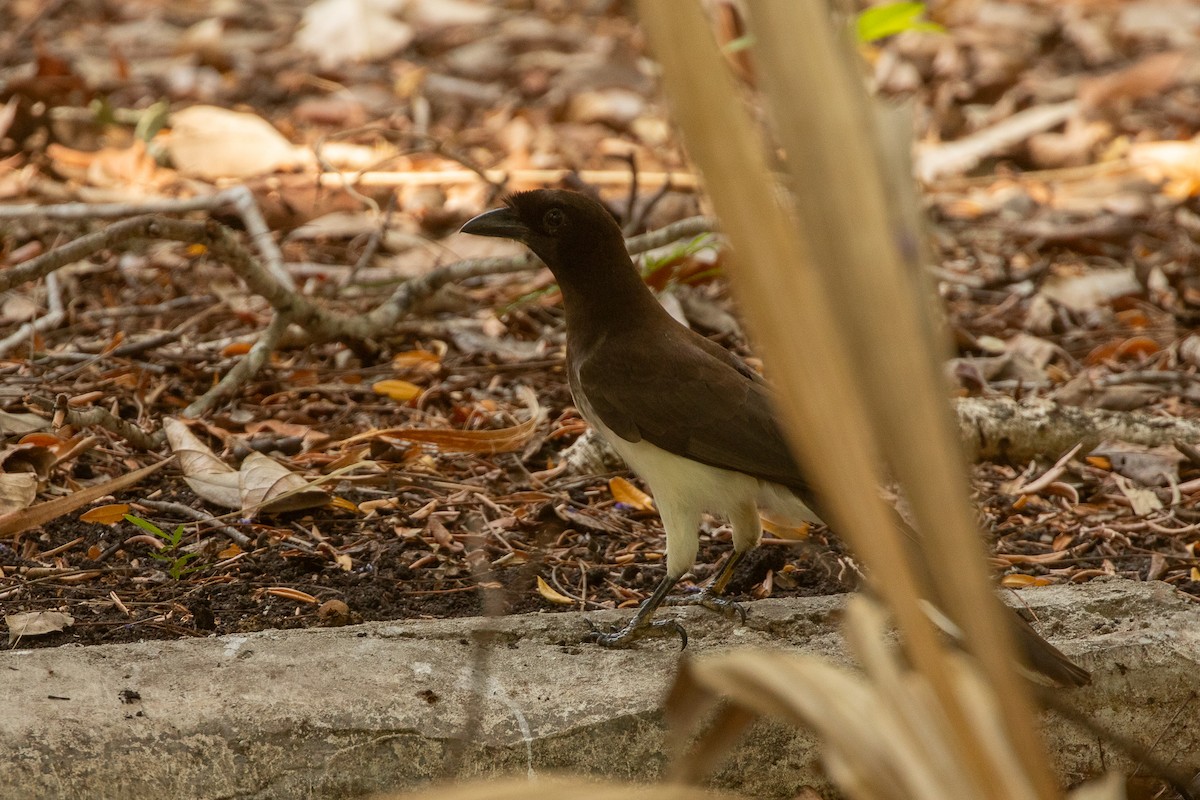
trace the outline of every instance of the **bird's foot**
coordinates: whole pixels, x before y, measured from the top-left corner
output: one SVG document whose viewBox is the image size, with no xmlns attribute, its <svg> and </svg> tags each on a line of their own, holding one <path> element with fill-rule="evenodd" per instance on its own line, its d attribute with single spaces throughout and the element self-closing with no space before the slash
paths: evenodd
<svg viewBox="0 0 1200 800">
<path fill-rule="evenodd" d="M 636 617 L 621 628 L 607 632 L 597 629 L 590 620 L 585 620 L 591 629 L 582 639 L 586 642 L 593 642 L 605 648 L 621 648 L 628 647 L 641 638 L 677 635 L 681 638 L 681 649 L 687 648 L 688 639 L 686 631 L 680 623 L 673 619 L 666 619 L 650 621 L 639 621 Z"/>
<path fill-rule="evenodd" d="M 732 619 L 736 616 L 742 626 L 746 624 L 747 616 L 745 609 L 740 603 L 706 589 L 703 589 L 693 594 L 669 597 L 664 600 L 664 605 L 697 605 Z"/>
</svg>

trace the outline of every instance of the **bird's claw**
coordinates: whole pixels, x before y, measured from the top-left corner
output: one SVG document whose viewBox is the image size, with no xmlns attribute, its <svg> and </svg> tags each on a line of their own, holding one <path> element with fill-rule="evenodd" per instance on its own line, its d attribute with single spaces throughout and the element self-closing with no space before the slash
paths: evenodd
<svg viewBox="0 0 1200 800">
<path fill-rule="evenodd" d="M 681 650 L 687 647 L 688 641 L 686 629 L 675 619 L 663 619 L 639 623 L 635 619 L 619 629 L 607 632 L 599 630 L 590 620 L 585 620 L 591 630 L 582 638 L 583 642 L 593 642 L 605 648 L 621 648 L 628 647 L 641 638 L 677 635 L 681 638 Z"/>
<path fill-rule="evenodd" d="M 702 590 L 697 593 L 689 595 L 669 597 L 664 601 L 664 605 L 697 605 L 730 618 L 736 615 L 741 625 L 746 625 L 747 615 L 744 607 L 739 603 L 729 598 L 715 594 L 707 590 Z"/>
</svg>

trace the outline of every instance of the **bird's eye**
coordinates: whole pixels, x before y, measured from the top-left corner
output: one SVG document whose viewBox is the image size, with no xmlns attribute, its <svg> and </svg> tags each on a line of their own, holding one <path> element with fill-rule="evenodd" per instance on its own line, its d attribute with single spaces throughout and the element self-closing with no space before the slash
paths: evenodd
<svg viewBox="0 0 1200 800">
<path fill-rule="evenodd" d="M 552 208 L 545 212 L 543 219 L 543 224 L 546 230 L 551 233 L 556 232 L 562 225 L 565 221 L 565 213 L 559 208 Z"/>
</svg>

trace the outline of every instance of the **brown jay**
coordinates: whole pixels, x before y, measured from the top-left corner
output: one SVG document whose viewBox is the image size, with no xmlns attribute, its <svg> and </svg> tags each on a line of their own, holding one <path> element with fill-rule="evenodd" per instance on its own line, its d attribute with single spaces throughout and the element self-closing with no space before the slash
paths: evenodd
<svg viewBox="0 0 1200 800">
<path fill-rule="evenodd" d="M 666 576 L 626 626 L 612 632 L 593 631 L 589 638 L 604 646 L 622 647 L 648 634 L 680 634 L 686 646 L 686 633 L 675 619 L 651 620 L 661 603 L 696 604 L 718 611 L 745 613 L 721 594 L 739 561 L 761 540 L 760 506 L 791 520 L 819 521 L 820 502 L 793 458 L 773 414 L 771 390 L 762 378 L 733 354 L 671 318 L 642 280 L 627 252 L 620 227 L 604 206 L 583 194 L 560 190 L 538 190 L 509 195 L 505 206 L 470 219 L 462 228 L 464 233 L 513 239 L 529 247 L 551 270 L 561 290 L 566 317 L 567 369 L 570 388 L 580 413 L 650 486 L 666 532 Z M 723 515 L 732 525 L 734 551 L 710 582 L 698 594 L 670 599 L 668 593 L 693 564 L 698 550 L 698 528 L 704 511 Z M 1086 683 L 1089 676 L 1013 614 L 1027 662 L 1045 676 L 1065 686 Z"/>
</svg>

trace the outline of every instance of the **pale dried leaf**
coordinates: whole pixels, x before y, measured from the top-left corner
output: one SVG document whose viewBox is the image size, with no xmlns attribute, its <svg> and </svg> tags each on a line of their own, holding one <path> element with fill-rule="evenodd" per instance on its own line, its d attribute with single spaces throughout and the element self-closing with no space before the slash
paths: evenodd
<svg viewBox="0 0 1200 800">
<path fill-rule="evenodd" d="M 1104 441 L 1091 451 L 1091 455 L 1107 458 L 1110 463 L 1112 471 L 1126 477 L 1143 486 L 1167 486 L 1179 482 L 1179 466 L 1186 459 L 1177 449 L 1168 446 L 1148 447 L 1116 441 Z"/>
<path fill-rule="evenodd" d="M 14 413 L 0 410 L 0 434 L 23 434 L 48 429 L 50 421 L 33 413 Z"/>
<path fill-rule="evenodd" d="M 73 625 L 75 620 L 70 614 L 54 611 L 37 611 L 5 615 L 5 621 L 9 630 L 9 643 L 12 644 L 22 637 L 30 637 L 59 632 Z"/>
<path fill-rule="evenodd" d="M 1117 297 L 1139 293 L 1142 287 L 1136 278 L 1133 267 L 1116 269 L 1092 270 L 1081 274 L 1067 276 L 1051 275 L 1043 283 L 1039 294 L 1074 311 L 1086 311 L 1095 309 Z"/>
<path fill-rule="evenodd" d="M 224 508 L 237 509 L 242 508 L 238 473 L 214 454 L 206 445 L 193 434 L 186 424 L 176 418 L 165 418 L 162 424 L 168 441 L 179 462 L 185 482 L 202 499 Z"/>
<path fill-rule="evenodd" d="M 271 513 L 277 513 L 323 506 L 329 501 L 329 495 L 322 489 L 315 486 L 270 457 L 258 452 L 252 452 L 244 460 L 238 473 L 241 507 L 249 516 L 255 509 Z"/>
<path fill-rule="evenodd" d="M 319 0 L 306 8 L 294 43 L 302 50 L 316 57 L 323 69 L 331 69 L 346 63 L 382 59 L 401 51 L 411 43 L 415 35 L 411 26 L 394 18 L 392 14 L 402 3 L 395 0 Z"/>
<path fill-rule="evenodd" d="M 35 501 L 39 482 L 37 476 L 31 473 L 5 473 L 0 475 L 0 514 L 20 511 L 30 506 Z"/>
<path fill-rule="evenodd" d="M 38 315 L 40 309 L 38 304 L 25 294 L 12 293 L 0 305 L 0 324 L 9 324 L 25 322 L 32 319 Z"/>
<path fill-rule="evenodd" d="M 198 105 L 180 110 L 171 115 L 171 134 L 167 141 L 167 150 L 179 174 L 210 180 L 221 178 L 245 178 L 311 162 L 313 156 L 309 152 L 292 144 L 269 123 L 255 114 L 236 112 L 213 106 Z"/>
<path fill-rule="evenodd" d="M 1140 517 L 1162 509 L 1164 505 L 1155 492 L 1151 490 L 1135 486 L 1128 479 L 1121 475 L 1115 473 L 1113 477 L 1119 489 L 1130 503 L 1132 512 Z"/>
</svg>

